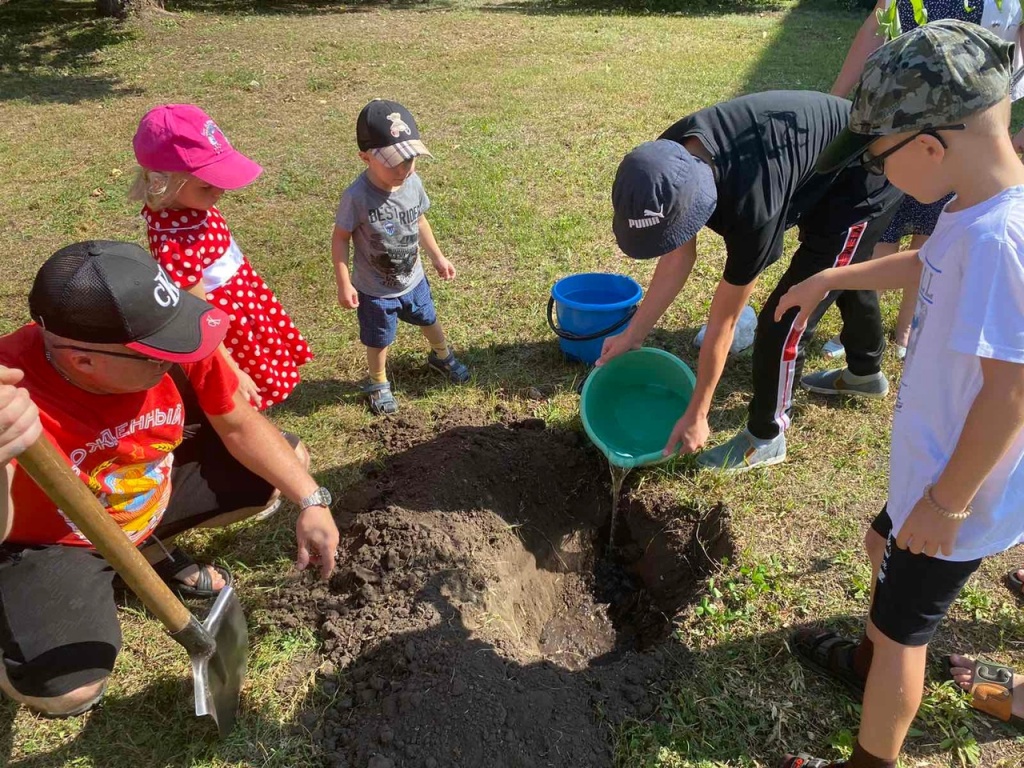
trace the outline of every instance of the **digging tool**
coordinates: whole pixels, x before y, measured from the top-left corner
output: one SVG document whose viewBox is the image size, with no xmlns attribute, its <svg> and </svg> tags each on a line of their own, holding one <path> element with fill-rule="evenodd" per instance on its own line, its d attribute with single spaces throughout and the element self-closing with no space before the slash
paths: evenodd
<svg viewBox="0 0 1024 768">
<path fill-rule="evenodd" d="M 196 716 L 212 716 L 222 737 L 231 731 L 236 721 L 241 686 L 245 678 L 248 650 L 247 628 L 242 608 L 230 584 L 222 589 L 204 623 L 200 623 L 170 590 L 110 516 L 92 492 L 76 476 L 51 442 L 44 436 L 17 458 L 19 463 L 47 495 L 80 530 L 152 613 L 160 620 L 172 638 L 186 649 L 192 662 Z"/>
</svg>

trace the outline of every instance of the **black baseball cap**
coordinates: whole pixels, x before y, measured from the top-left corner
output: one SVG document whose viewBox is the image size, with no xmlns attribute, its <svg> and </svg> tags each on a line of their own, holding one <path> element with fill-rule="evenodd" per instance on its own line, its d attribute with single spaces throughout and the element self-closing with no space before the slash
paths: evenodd
<svg viewBox="0 0 1024 768">
<path fill-rule="evenodd" d="M 121 344 L 147 357 L 178 363 L 189 363 L 204 359 L 215 351 L 228 330 L 229 318 L 225 313 L 177 286 L 148 253 L 135 244 L 113 241 L 89 241 L 71 244 L 57 251 L 39 269 L 29 296 L 31 318 L 47 331 L 72 340 L 101 344 Z"/>
<path fill-rule="evenodd" d="M 706 163 L 692 155 L 678 142 L 660 139 L 642 144 L 626 155 L 619 165 L 612 188 L 613 230 L 620 249 L 630 258 L 645 259 L 660 257 L 693 238 L 708 221 L 717 206 L 717 190 L 712 171 Z"/>
<path fill-rule="evenodd" d="M 361 151 L 372 151 L 387 167 L 395 167 L 406 161 L 419 156 L 433 157 L 423 143 L 415 120 L 406 108 L 394 101 L 375 99 L 365 106 L 358 116 L 356 129 L 358 146 Z"/>
</svg>

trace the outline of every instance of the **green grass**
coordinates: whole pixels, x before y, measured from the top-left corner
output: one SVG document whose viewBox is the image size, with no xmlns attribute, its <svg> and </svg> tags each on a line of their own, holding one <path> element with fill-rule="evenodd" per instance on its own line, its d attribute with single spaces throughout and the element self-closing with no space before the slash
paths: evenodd
<svg viewBox="0 0 1024 768">
<path fill-rule="evenodd" d="M 194 101 L 207 108 L 237 146 L 264 164 L 266 175 L 250 189 L 226 196 L 222 206 L 240 243 L 311 340 L 318 359 L 304 370 L 305 384 L 274 417 L 312 446 L 317 474 L 336 489 L 351 483 L 374 450 L 360 431 L 370 420 L 353 386 L 364 366 L 354 316 L 336 306 L 328 248 L 335 201 L 360 168 L 352 137 L 356 112 L 373 96 L 396 98 L 412 109 L 436 158 L 422 164 L 434 233 L 459 272 L 457 282 L 434 287 L 441 316 L 476 379 L 467 390 L 444 389 L 422 371 L 423 344 L 415 332 L 403 331 L 391 357 L 403 409 L 503 407 L 578 427 L 573 387 L 580 370 L 562 362 L 542 315 L 550 286 L 560 276 L 591 269 L 622 271 L 647 284 L 653 264 L 627 262 L 617 251 L 610 230 L 609 188 L 619 157 L 687 112 L 746 91 L 768 88 L 828 88 L 862 16 L 831 0 L 793 2 L 612 4 L 597 0 L 387 6 L 235 0 L 170 3 L 175 14 L 124 27 L 93 18 L 87 0 L 13 0 L 0 4 L 0 252 L 5 278 L 0 286 L 0 332 L 27 320 L 25 297 L 33 273 L 45 256 L 71 240 L 98 237 L 140 240 L 141 223 L 125 196 L 133 170 L 130 141 L 137 119 L 160 101 Z M 720 500 L 731 506 L 739 556 L 718 574 L 677 630 L 696 652 L 692 674 L 664 696 L 665 722 L 628 723 L 620 732 L 618 751 L 624 766 L 769 766 L 783 747 L 802 747 L 838 757 L 852 745 L 857 706 L 834 687 L 806 675 L 785 650 L 786 626 L 832 616 L 855 630 L 865 610 L 867 579 L 859 537 L 885 497 L 890 403 L 835 405 L 799 396 L 786 466 L 729 481 L 694 474 L 688 462 L 638 476 L 701 509 Z M 296 712 L 304 703 L 327 704 L 306 671 L 317 663 L 315 629 L 275 626 L 264 603 L 286 577 L 293 543 L 288 512 L 271 524 L 191 537 L 196 554 L 220 559 L 238 571 L 255 645 L 240 728 L 222 743 L 192 717 L 184 654 L 136 609 L 123 610 L 124 648 L 103 710 L 70 723 L 37 719 L 7 702 L 0 704 L 0 762 L 21 766 L 294 766 L 316 761 Z M 1019 765 L 1024 746 L 972 716 L 956 692 L 932 682 L 904 765 L 954 764 L 979 757 L 985 765 Z M 1014 642 L 1024 636 L 1020 611 L 998 582 L 1012 555 L 988 562 L 953 610 L 935 652 L 964 649 L 1022 664 Z M 696 364 L 689 341 L 704 317 L 725 256 L 719 237 L 702 235 L 695 276 L 651 340 Z M 751 363 L 733 361 L 720 387 L 711 426 L 724 438 L 743 425 Z M 763 301 L 784 265 L 766 274 L 754 300 Z M 554 393 L 544 402 L 527 397 L 531 386 Z M 822 339 L 839 329 L 831 314 L 821 328 Z M 883 307 L 891 324 L 897 306 L 890 296 Z M 889 358 L 886 371 L 896 383 L 900 367 Z M 813 355 L 808 370 L 826 365 Z"/>
</svg>

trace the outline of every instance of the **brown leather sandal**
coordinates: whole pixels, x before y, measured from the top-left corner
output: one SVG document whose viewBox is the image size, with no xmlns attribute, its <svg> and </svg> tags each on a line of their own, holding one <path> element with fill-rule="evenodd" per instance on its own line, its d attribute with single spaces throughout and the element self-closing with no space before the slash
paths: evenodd
<svg viewBox="0 0 1024 768">
<path fill-rule="evenodd" d="M 978 711 L 1019 728 L 1024 729 L 1024 718 L 1012 714 L 1014 672 L 1010 667 L 981 659 L 976 660 L 970 688 L 971 706 Z M 947 673 L 951 679 L 953 665 L 951 657 L 946 656 Z"/>
</svg>

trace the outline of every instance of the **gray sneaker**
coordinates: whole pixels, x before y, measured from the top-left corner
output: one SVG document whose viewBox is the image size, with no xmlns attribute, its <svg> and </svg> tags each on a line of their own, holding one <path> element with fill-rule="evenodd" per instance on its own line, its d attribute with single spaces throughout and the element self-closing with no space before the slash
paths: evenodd
<svg viewBox="0 0 1024 768">
<path fill-rule="evenodd" d="M 889 384 L 884 374 L 880 372 L 873 378 L 865 382 L 855 383 L 848 381 L 846 377 L 847 369 L 841 368 L 812 374 L 805 376 L 801 379 L 801 384 L 804 389 L 814 393 L 826 395 L 846 395 L 876 399 L 882 399 L 888 394 Z"/>
<path fill-rule="evenodd" d="M 702 452 L 697 458 L 698 465 L 705 469 L 726 474 L 742 473 L 756 468 L 769 466 L 781 463 L 786 460 L 786 443 L 784 433 L 769 441 L 761 441 L 754 437 L 748 430 L 744 429 L 728 441 L 712 449 Z"/>
</svg>

